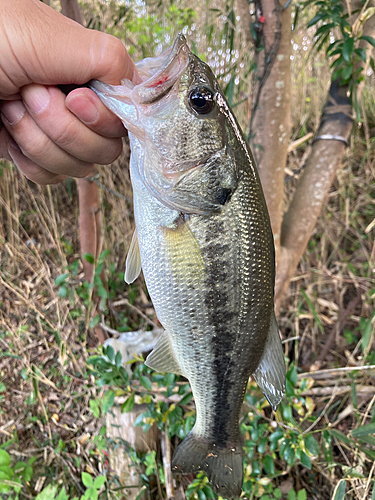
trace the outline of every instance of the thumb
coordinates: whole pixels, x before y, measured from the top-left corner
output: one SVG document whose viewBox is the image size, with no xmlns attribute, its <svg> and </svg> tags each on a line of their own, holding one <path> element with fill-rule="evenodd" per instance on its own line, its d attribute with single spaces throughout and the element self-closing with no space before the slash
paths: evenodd
<svg viewBox="0 0 375 500">
<path fill-rule="evenodd" d="M 115 37 L 96 31 L 87 29 L 62 15 L 38 0 L 2 0 L 3 11 L 0 22 L 0 42 L 5 41 L 5 51 L 2 49 L 2 64 L 0 68 L 0 98 L 6 98 L 16 94 L 23 85 L 34 83 L 46 85 L 83 84 L 92 79 L 98 79 L 110 84 L 120 84 L 122 78 L 133 79 L 136 75 L 135 67 L 122 43 Z"/>
</svg>

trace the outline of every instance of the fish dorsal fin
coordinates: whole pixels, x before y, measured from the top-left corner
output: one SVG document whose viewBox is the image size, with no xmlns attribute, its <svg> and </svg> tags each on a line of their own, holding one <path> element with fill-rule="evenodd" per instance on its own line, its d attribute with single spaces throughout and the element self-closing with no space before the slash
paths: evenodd
<svg viewBox="0 0 375 500">
<path fill-rule="evenodd" d="M 266 397 L 273 409 L 275 410 L 285 394 L 285 382 L 286 372 L 283 351 L 274 312 L 272 312 L 271 324 L 264 351 L 259 364 L 253 375 L 258 385 Z"/>
<path fill-rule="evenodd" d="M 141 260 L 137 234 L 137 229 L 135 229 L 130 246 L 126 261 L 125 280 L 125 282 L 129 284 L 134 282 L 138 277 L 140 273 L 141 269 Z"/>
<path fill-rule="evenodd" d="M 159 372 L 174 373 L 178 375 L 183 375 L 182 371 L 176 359 L 172 350 L 168 335 L 166 332 L 163 332 L 158 341 L 155 347 L 146 359 L 145 364 L 149 367 Z"/>
</svg>

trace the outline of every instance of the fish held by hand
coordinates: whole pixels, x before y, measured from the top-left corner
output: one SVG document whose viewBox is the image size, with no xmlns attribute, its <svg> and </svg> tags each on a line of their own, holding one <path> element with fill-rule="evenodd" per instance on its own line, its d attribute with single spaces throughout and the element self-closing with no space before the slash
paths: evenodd
<svg viewBox="0 0 375 500">
<path fill-rule="evenodd" d="M 189 380 L 196 405 L 196 424 L 176 450 L 172 462 L 172 470 L 184 473 L 205 471 L 215 492 L 225 498 L 238 498 L 241 493 L 243 477 L 242 441 L 238 423 L 249 376 L 253 376 L 273 408 L 277 407 L 285 393 L 285 364 L 274 312 L 274 291 L 275 269 L 273 240 L 267 208 L 252 154 L 240 128 L 210 68 L 189 50 L 184 36 L 179 35 L 171 48 L 158 57 L 145 59 L 136 64 L 142 82 L 136 85 L 129 81 L 123 81 L 121 86 L 114 87 L 95 81 L 90 85 L 106 106 L 120 118 L 129 131 L 131 150 L 130 166 L 133 191 L 136 228 L 126 263 L 126 280 L 129 284 L 138 277 L 142 267 L 148 289 L 158 317 L 165 330 L 154 349 L 146 359 L 146 364 L 157 371 L 181 374 Z"/>
</svg>

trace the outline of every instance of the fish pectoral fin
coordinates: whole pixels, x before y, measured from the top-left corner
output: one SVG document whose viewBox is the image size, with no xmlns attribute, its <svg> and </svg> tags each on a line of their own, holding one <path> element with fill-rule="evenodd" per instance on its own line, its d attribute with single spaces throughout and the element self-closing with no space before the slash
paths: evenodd
<svg viewBox="0 0 375 500">
<path fill-rule="evenodd" d="M 285 385 L 286 371 L 283 350 L 274 312 L 272 312 L 271 324 L 264 351 L 259 364 L 253 375 L 258 385 L 266 397 L 272 408 L 276 411 L 278 405 L 281 401 L 285 393 Z"/>
<path fill-rule="evenodd" d="M 134 282 L 138 277 L 141 271 L 141 260 L 137 234 L 137 229 L 135 229 L 130 246 L 126 261 L 125 277 L 124 278 L 125 282 L 129 284 Z"/>
<path fill-rule="evenodd" d="M 157 342 L 156 346 L 152 351 L 147 357 L 145 362 L 146 366 L 147 366 L 159 372 L 172 373 L 179 375 L 183 375 L 182 371 L 174 354 L 169 340 L 167 332 L 163 332 Z"/>
</svg>

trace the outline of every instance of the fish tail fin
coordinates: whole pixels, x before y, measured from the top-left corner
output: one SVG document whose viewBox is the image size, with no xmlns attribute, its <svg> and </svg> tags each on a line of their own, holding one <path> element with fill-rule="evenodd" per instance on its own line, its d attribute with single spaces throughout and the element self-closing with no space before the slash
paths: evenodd
<svg viewBox="0 0 375 500">
<path fill-rule="evenodd" d="M 202 471 L 206 473 L 215 493 L 226 499 L 239 498 L 242 490 L 243 475 L 242 446 L 240 442 L 228 448 L 220 448 L 215 443 L 209 442 L 198 436 L 192 431 L 186 437 L 183 442 L 179 445 L 174 454 L 172 462 L 172 469 L 174 472 L 187 473 L 196 473 Z"/>
</svg>

